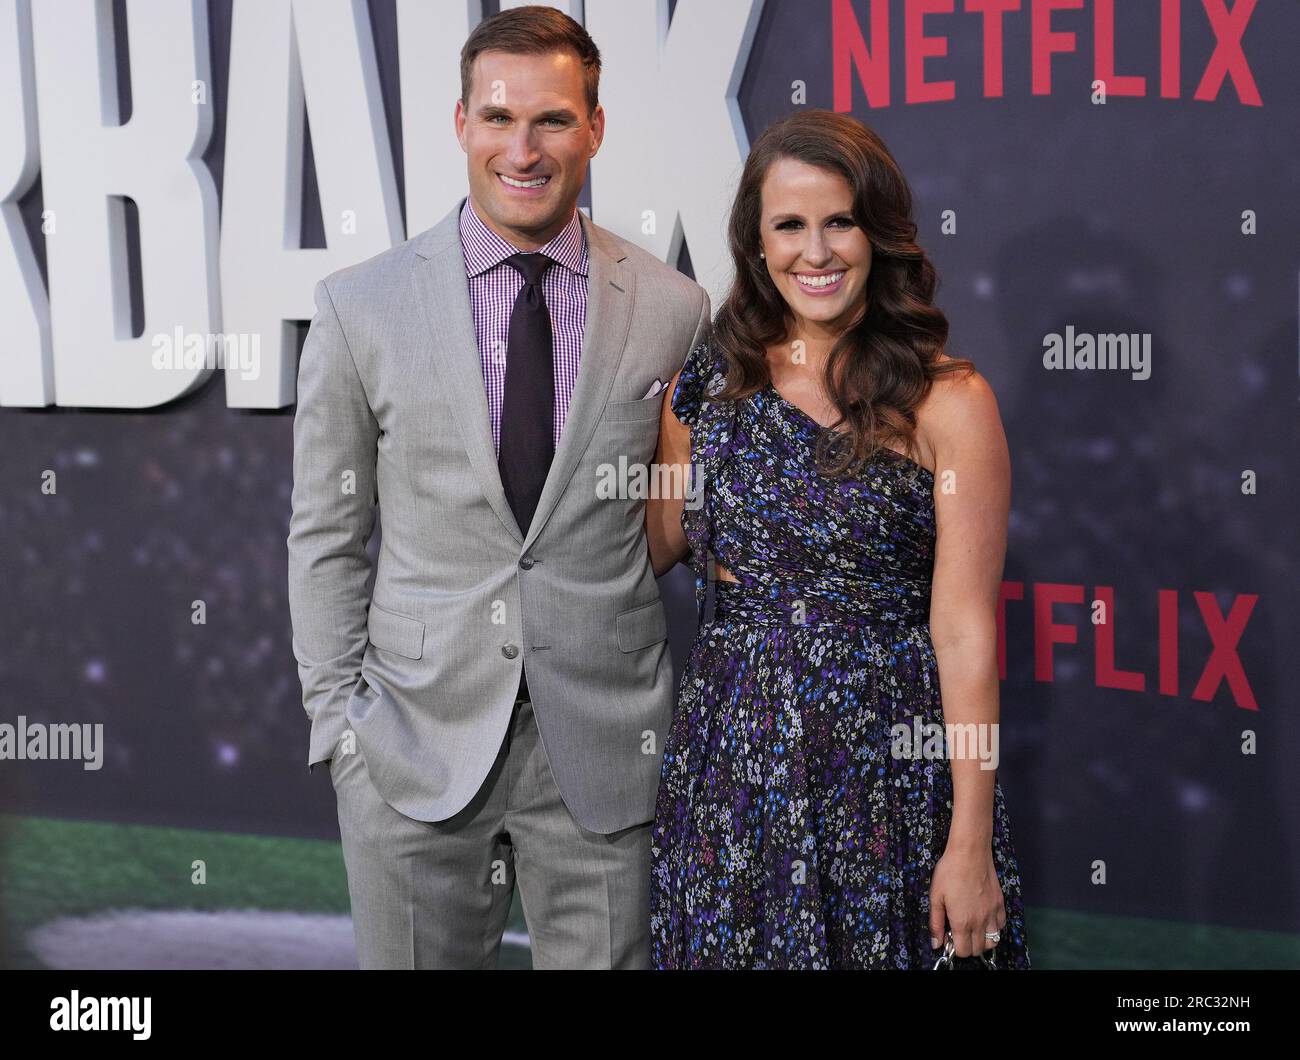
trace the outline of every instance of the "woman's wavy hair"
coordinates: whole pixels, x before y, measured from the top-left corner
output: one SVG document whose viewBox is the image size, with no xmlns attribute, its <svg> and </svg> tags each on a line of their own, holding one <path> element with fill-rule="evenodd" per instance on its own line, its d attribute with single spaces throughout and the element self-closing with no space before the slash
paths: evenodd
<svg viewBox="0 0 1300 1060">
<path fill-rule="evenodd" d="M 911 190 L 894 158 L 877 134 L 847 115 L 816 109 L 803 111 L 769 126 L 755 142 L 744 167 L 729 220 L 729 243 L 736 278 L 714 320 L 714 336 L 729 365 L 720 399 L 741 400 L 770 382 L 766 348 L 787 339 L 793 320 L 761 257 L 761 189 L 770 165 L 780 158 L 790 158 L 844 176 L 853 190 L 853 217 L 869 240 L 873 255 L 864 294 L 865 310 L 833 345 L 822 382 L 840 417 L 817 438 L 816 459 L 824 474 L 836 477 L 858 470 L 886 440 L 900 440 L 909 454 L 915 451 L 915 411 L 938 376 L 975 367 L 969 359 L 937 360 L 950 331 L 947 318 L 931 303 L 938 284 L 936 270 L 916 241 Z"/>
</svg>

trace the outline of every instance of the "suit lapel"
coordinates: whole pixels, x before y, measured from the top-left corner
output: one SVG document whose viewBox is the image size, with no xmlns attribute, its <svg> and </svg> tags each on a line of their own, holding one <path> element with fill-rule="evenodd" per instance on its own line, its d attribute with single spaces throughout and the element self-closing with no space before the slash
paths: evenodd
<svg viewBox="0 0 1300 1060">
<path fill-rule="evenodd" d="M 588 293 L 583 344 L 574 390 L 556 451 L 528 533 L 523 543 L 525 550 L 533 544 L 562 495 L 590 441 L 602 413 L 622 356 L 630 319 L 633 292 L 631 271 L 624 265 L 625 254 L 605 239 L 603 232 L 579 212 L 588 245 Z"/>
<path fill-rule="evenodd" d="M 424 259 L 413 271 L 414 296 L 432 340 L 431 358 L 442 384 L 443 392 L 452 396 L 450 403 L 462 435 L 469 462 L 491 507 L 517 541 L 524 539 L 506 499 L 498 471 L 481 362 L 470 303 L 464 259 L 459 239 L 459 203 L 443 220 L 418 238 L 413 249 Z M 434 430 L 434 424 L 425 424 L 424 429 Z"/>
<path fill-rule="evenodd" d="M 491 507 L 525 550 L 536 540 L 563 493 L 591 439 L 621 361 L 631 314 L 633 274 L 626 266 L 624 253 L 579 212 L 588 248 L 588 294 L 583 346 L 576 380 L 564 427 L 526 539 L 522 534 L 507 501 L 500 480 L 459 235 L 459 202 L 444 219 L 414 240 L 413 249 L 423 259 L 412 272 L 413 295 L 432 340 L 432 360 L 446 393 L 453 395 L 451 403 L 472 468 Z"/>
</svg>

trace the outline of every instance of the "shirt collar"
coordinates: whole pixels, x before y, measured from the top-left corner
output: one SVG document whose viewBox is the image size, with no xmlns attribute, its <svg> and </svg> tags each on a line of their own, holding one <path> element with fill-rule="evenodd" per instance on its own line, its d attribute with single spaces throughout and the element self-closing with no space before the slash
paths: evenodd
<svg viewBox="0 0 1300 1060">
<path fill-rule="evenodd" d="M 502 238 L 481 220 L 467 196 L 459 216 L 459 229 L 467 276 L 474 277 L 494 268 L 507 258 L 522 251 Z M 538 250 L 575 274 L 586 276 L 588 268 L 588 255 L 585 235 L 576 209 L 567 225 L 549 242 Z"/>
</svg>

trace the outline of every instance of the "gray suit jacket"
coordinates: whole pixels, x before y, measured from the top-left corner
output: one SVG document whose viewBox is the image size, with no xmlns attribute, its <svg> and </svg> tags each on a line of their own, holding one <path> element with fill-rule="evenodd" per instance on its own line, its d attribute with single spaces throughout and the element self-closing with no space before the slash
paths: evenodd
<svg viewBox="0 0 1300 1060">
<path fill-rule="evenodd" d="M 608 834 L 652 819 L 663 743 L 671 720 L 673 693 L 665 614 L 648 556 L 642 499 L 598 497 L 601 466 L 652 462 L 664 393 L 644 398 L 654 379 L 669 380 L 708 329 L 709 301 L 702 288 L 640 249 L 581 217 L 590 251 L 586 333 L 571 405 L 530 532 L 521 535 L 499 479 L 458 231 L 459 205 L 434 227 L 374 257 L 330 274 L 315 287 L 316 310 L 299 362 L 288 556 L 293 645 L 311 728 L 308 765 L 332 758 L 341 735 L 351 727 L 376 789 L 396 810 L 421 821 L 445 820 L 468 804 L 487 774 L 502 743 L 524 667 L 539 729 L 560 792 L 576 820 L 588 830 Z M 383 513 L 377 565 L 366 550 L 378 507 Z"/>
</svg>

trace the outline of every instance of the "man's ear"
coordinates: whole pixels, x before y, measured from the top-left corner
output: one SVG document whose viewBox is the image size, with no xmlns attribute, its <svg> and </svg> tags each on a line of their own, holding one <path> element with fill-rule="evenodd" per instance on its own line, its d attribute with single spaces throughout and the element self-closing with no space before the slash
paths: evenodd
<svg viewBox="0 0 1300 1060">
<path fill-rule="evenodd" d="M 603 141 L 605 122 L 605 113 L 602 105 L 598 104 L 592 113 L 589 123 L 591 127 L 593 142 L 590 157 L 594 157 L 598 151 Z"/>
<path fill-rule="evenodd" d="M 468 154 L 467 149 L 465 135 L 465 128 L 467 121 L 467 117 L 462 99 L 458 98 L 456 101 L 454 111 L 454 126 L 457 138 L 463 151 Z"/>
</svg>

